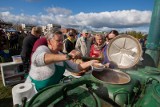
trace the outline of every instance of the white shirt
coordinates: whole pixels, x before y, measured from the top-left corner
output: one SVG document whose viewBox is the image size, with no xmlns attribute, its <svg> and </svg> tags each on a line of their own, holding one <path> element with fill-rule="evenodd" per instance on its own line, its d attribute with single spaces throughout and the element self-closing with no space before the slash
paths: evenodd
<svg viewBox="0 0 160 107">
<path fill-rule="evenodd" d="M 47 46 L 41 45 L 43 46 L 39 46 L 33 54 L 32 56 L 31 63 L 31 68 L 29 74 L 29 76 L 36 80 L 44 80 L 52 76 L 55 72 L 55 65 L 62 66 L 63 68 L 64 64 L 63 62 L 58 62 L 46 65 L 44 61 L 44 55 L 47 53 L 51 53 L 51 52 Z M 71 62 L 73 61 L 68 60 L 64 62 L 66 62 L 66 64 L 70 67 L 65 68 L 68 70 L 74 72 L 79 72 L 80 70 L 78 68 L 78 64 Z M 59 54 L 63 54 L 61 53 L 59 52 Z"/>
</svg>

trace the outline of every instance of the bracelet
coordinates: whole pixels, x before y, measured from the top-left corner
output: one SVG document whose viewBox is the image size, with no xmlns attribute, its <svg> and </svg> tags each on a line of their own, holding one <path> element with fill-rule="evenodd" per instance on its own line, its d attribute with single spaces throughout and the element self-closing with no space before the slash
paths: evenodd
<svg viewBox="0 0 160 107">
<path fill-rule="evenodd" d="M 66 54 L 66 58 L 69 60 L 72 59 L 72 56 L 68 54 Z"/>
</svg>

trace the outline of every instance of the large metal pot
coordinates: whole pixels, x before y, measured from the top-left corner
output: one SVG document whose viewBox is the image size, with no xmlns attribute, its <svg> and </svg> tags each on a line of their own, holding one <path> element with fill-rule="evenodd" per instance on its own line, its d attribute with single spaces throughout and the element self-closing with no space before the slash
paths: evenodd
<svg viewBox="0 0 160 107">
<path fill-rule="evenodd" d="M 142 53 L 141 46 L 138 41 L 134 38 L 128 35 L 120 35 L 113 39 L 109 44 L 106 53 L 107 51 L 107 55 L 110 61 L 114 63 L 119 69 L 105 69 L 101 72 L 97 71 L 93 71 L 92 73 L 92 77 L 91 78 L 96 81 L 104 85 L 99 87 L 102 87 L 100 88 L 95 89 L 95 93 L 98 94 L 99 94 L 101 90 L 109 92 L 108 93 L 110 98 L 114 101 L 121 106 L 128 105 L 132 103 L 133 102 L 136 95 L 140 89 L 140 83 L 138 80 L 134 79 L 133 79 L 127 74 L 121 71 L 121 69 L 125 69 L 130 68 L 137 64 L 139 61 Z M 107 88 L 107 90 L 103 90 L 106 88 Z M 103 89 L 101 88 L 106 87 Z"/>
<path fill-rule="evenodd" d="M 116 37 L 112 40 L 111 41 L 108 45 L 107 50 L 106 52 L 109 60 L 114 63 L 115 66 L 119 68 L 119 70 L 118 70 L 112 69 L 105 69 L 101 72 L 99 72 L 93 71 L 92 74 L 94 77 L 98 79 L 107 83 L 114 84 L 125 84 L 129 82 L 130 80 L 130 76 L 127 74 L 121 71 L 120 70 L 121 69 L 125 69 L 130 68 L 137 64 L 139 61 L 142 54 L 142 51 L 141 46 L 138 40 L 133 37 L 129 35 L 124 35 L 124 34 Z"/>
<path fill-rule="evenodd" d="M 96 89 L 94 84 L 93 83 L 92 87 L 94 91 L 96 94 L 101 96 L 108 97 L 118 104 L 118 105 L 123 106 L 132 104 L 132 103 L 134 100 L 137 93 L 139 92 L 140 88 L 140 82 L 138 80 L 134 79 L 133 79 L 127 74 L 119 70 L 118 70 L 104 69 L 106 70 L 99 72 L 101 71 L 93 71 L 91 75 L 90 76 L 91 79 L 96 82 L 102 85 L 100 85 L 95 86 L 97 87 Z M 109 93 L 107 94 L 100 94 L 102 93 Z M 107 95 L 109 96 L 106 96 Z"/>
</svg>

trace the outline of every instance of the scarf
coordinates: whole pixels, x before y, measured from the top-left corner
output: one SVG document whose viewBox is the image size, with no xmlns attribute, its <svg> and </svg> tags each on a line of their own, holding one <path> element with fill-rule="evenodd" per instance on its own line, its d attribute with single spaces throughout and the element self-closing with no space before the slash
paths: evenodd
<svg viewBox="0 0 160 107">
<path fill-rule="evenodd" d="M 73 43 L 75 42 L 75 39 L 72 38 L 68 36 L 68 38 L 67 39 Z"/>
<path fill-rule="evenodd" d="M 99 46 L 95 44 L 94 43 L 94 48 L 97 50 L 101 50 L 105 47 L 106 43 L 103 43 L 103 44 Z"/>
</svg>

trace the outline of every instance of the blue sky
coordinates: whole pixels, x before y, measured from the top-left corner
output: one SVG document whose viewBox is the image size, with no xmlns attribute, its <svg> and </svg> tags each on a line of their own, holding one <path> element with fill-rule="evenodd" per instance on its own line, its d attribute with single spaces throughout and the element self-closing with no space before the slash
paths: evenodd
<svg viewBox="0 0 160 107">
<path fill-rule="evenodd" d="M 116 29 L 120 31 L 133 30 L 145 32 L 148 32 L 148 29 L 150 22 L 151 15 L 154 3 L 154 0 L 1 0 L 0 7 L 0 18 L 4 20 L 4 21 L 16 23 L 34 24 L 39 25 L 46 25 L 50 23 L 53 23 L 62 25 L 62 27 L 73 27 L 79 29 L 87 28 L 88 29 L 98 31 L 108 31 L 112 29 Z"/>
</svg>

